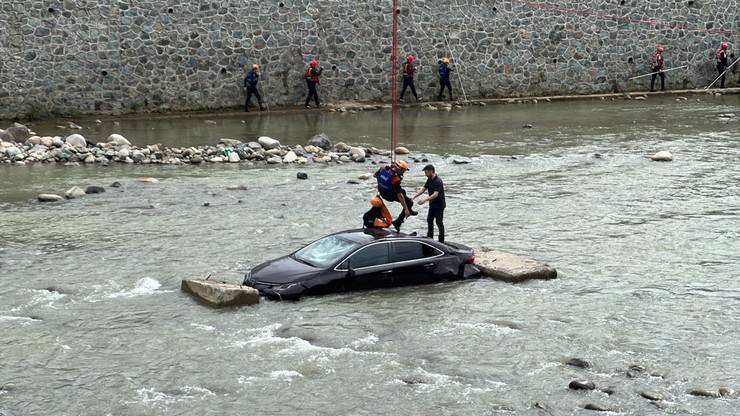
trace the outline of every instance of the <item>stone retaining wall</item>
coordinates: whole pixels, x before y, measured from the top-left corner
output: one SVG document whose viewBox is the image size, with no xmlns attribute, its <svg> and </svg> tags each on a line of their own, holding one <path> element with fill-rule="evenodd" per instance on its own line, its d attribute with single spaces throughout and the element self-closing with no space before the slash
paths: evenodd
<svg viewBox="0 0 740 416">
<path fill-rule="evenodd" d="M 319 95 L 326 100 L 385 100 L 388 95 L 390 0 L 352 3 L 334 0 L 146 0 L 71 0 L 55 1 L 3 0 L 0 4 L 0 117 L 49 113 L 93 113 L 214 109 L 242 105 L 241 84 L 245 68 L 254 61 L 263 64 L 264 78 L 261 87 L 270 105 L 297 104 L 305 97 L 304 67 L 309 59 L 317 56 L 325 70 Z M 740 46 L 738 0 L 467 0 L 401 1 L 401 56 L 411 50 L 419 59 L 418 85 L 424 98 L 434 98 L 437 92 L 436 63 L 439 57 L 451 55 L 458 60 L 453 86 L 459 96 L 461 78 L 468 97 L 487 97 L 595 93 L 645 88 L 648 77 L 637 83 L 625 81 L 630 76 L 650 71 L 649 58 L 656 44 L 665 45 L 667 66 L 686 65 L 690 68 L 668 74 L 669 88 L 705 87 L 714 78 L 714 52 L 721 41 L 731 41 L 733 49 Z"/>
</svg>

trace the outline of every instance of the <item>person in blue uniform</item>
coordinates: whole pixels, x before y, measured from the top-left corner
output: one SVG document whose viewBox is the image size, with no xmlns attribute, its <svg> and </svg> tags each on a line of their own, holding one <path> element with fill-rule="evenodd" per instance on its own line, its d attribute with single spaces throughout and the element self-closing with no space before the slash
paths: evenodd
<svg viewBox="0 0 740 416">
<path fill-rule="evenodd" d="M 398 160 L 389 165 L 384 166 L 374 173 L 377 180 L 379 195 L 384 199 L 391 202 L 398 202 L 402 205 L 403 209 L 392 224 L 398 233 L 400 228 L 406 217 L 419 214 L 412 210 L 413 204 L 413 200 L 406 195 L 406 191 L 402 188 L 401 183 L 403 178 L 403 174 L 408 170 L 409 166 L 407 162 L 403 160 Z"/>
</svg>

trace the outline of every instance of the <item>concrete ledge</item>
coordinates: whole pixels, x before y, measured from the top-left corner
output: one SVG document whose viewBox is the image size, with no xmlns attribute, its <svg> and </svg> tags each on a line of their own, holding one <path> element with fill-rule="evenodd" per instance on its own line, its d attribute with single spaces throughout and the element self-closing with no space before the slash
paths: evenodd
<svg viewBox="0 0 740 416">
<path fill-rule="evenodd" d="M 190 294 L 198 300 L 216 308 L 234 306 L 252 305 L 259 303 L 259 294 L 257 290 L 253 288 L 232 283 L 215 280 L 193 279 L 184 279 L 181 284 L 181 290 Z"/>
<path fill-rule="evenodd" d="M 475 264 L 480 270 L 483 275 L 497 280 L 516 283 L 534 279 L 553 279 L 557 277 L 557 271 L 552 267 L 547 264 L 525 257 L 506 252 L 483 248 L 475 250 L 476 256 L 476 260 Z"/>
</svg>

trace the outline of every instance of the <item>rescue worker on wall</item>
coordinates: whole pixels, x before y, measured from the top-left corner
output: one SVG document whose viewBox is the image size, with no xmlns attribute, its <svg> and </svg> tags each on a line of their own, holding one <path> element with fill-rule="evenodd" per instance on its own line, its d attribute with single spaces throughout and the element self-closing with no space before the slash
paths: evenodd
<svg viewBox="0 0 740 416">
<path fill-rule="evenodd" d="M 245 104 L 245 112 L 249 112 L 249 106 L 252 95 L 256 97 L 259 105 L 260 111 L 264 111 L 262 99 L 257 87 L 260 75 L 260 70 L 258 64 L 253 64 L 251 70 L 247 74 L 244 80 L 244 88 L 247 93 Z"/>
<path fill-rule="evenodd" d="M 308 94 L 305 103 L 305 108 L 310 108 L 309 103 L 313 96 L 315 103 L 317 109 L 320 105 L 319 98 L 317 93 L 316 86 L 320 83 L 319 79 L 322 73 L 323 68 L 319 67 L 317 60 L 314 59 L 310 61 L 309 66 L 306 71 L 304 75 L 307 83 L 308 90 Z"/>
<path fill-rule="evenodd" d="M 660 76 L 661 82 L 661 91 L 665 91 L 665 74 L 663 71 L 665 62 L 663 57 L 664 47 L 658 46 L 655 53 L 652 58 L 653 67 L 652 71 L 650 91 L 653 92 L 655 91 L 654 85 L 657 77 Z"/>
<path fill-rule="evenodd" d="M 407 87 L 409 87 L 416 100 L 416 101 L 420 101 L 415 88 L 414 79 L 415 71 L 416 69 L 413 63 L 414 57 L 410 52 L 406 58 L 406 62 L 402 65 L 403 75 L 403 85 L 402 90 L 400 95 L 400 99 L 402 102 Z"/>
<path fill-rule="evenodd" d="M 400 232 L 400 228 L 406 217 L 419 214 L 412 210 L 413 204 L 413 200 L 406 195 L 406 191 L 402 188 L 401 183 L 403 177 L 403 173 L 407 171 L 409 167 L 408 163 L 403 160 L 398 160 L 389 165 L 384 166 L 374 173 L 377 180 L 379 195 L 384 199 L 391 202 L 398 202 L 402 205 L 403 209 L 396 219 L 392 223 L 397 232 Z"/>
<path fill-rule="evenodd" d="M 440 83 L 440 89 L 437 100 L 441 102 L 445 86 L 449 92 L 450 101 L 454 100 L 453 99 L 452 89 L 450 79 L 451 71 L 454 71 L 454 67 L 449 67 L 450 61 L 447 57 L 443 57 L 439 62 L 439 66 L 438 70 Z"/>
<path fill-rule="evenodd" d="M 723 42 L 719 48 L 716 53 L 716 59 L 718 72 L 720 76 L 720 88 L 725 88 L 725 75 L 724 73 L 728 66 L 728 53 L 729 45 L 727 42 Z"/>
</svg>

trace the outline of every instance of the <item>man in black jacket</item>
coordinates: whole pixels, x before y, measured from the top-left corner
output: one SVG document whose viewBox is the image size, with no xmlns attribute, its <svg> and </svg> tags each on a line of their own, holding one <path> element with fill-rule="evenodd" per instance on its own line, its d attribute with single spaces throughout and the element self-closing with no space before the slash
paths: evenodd
<svg viewBox="0 0 740 416">
<path fill-rule="evenodd" d="M 434 221 L 439 229 L 439 241 L 443 243 L 445 237 L 444 232 L 443 213 L 446 206 L 444 186 L 442 181 L 436 173 L 432 164 L 425 166 L 423 170 L 427 178 L 425 185 L 417 192 L 413 199 L 415 199 L 426 191 L 430 195 L 425 199 L 418 202 L 420 206 L 429 201 L 429 209 L 427 219 L 428 228 L 427 237 L 434 238 Z"/>
</svg>

